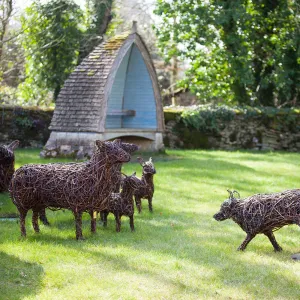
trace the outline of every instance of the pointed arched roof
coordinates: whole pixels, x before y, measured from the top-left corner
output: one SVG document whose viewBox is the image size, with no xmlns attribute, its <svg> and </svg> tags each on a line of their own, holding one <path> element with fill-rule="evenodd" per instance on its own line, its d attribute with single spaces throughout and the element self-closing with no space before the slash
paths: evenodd
<svg viewBox="0 0 300 300">
<path fill-rule="evenodd" d="M 137 46 L 141 53 L 150 75 L 156 103 L 157 125 L 157 131 L 163 131 L 164 125 L 163 112 L 160 91 L 154 66 L 149 53 L 141 37 L 135 32 L 116 36 L 102 43 L 98 46 L 89 54 L 75 70 L 66 81 L 57 99 L 56 106 L 50 127 L 51 131 L 72 132 L 104 132 L 108 98 L 118 69 L 123 59 L 127 52 L 134 43 Z"/>
</svg>

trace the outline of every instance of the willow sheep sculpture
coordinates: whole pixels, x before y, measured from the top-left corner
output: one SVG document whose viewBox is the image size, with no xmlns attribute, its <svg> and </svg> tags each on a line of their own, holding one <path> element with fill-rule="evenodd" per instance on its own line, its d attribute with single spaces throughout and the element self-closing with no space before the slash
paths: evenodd
<svg viewBox="0 0 300 300">
<path fill-rule="evenodd" d="M 153 177 L 156 172 L 154 165 L 152 161 L 152 158 L 150 157 L 149 161 L 145 162 L 142 158 L 138 157 L 138 160 L 143 169 L 141 178 L 142 184 L 135 192 L 134 194 L 136 205 L 138 209 L 138 212 L 141 213 L 142 207 L 141 199 L 147 199 L 148 203 L 149 211 L 153 212 L 152 202 L 154 191 L 154 186 Z"/>
<path fill-rule="evenodd" d="M 133 195 L 135 190 L 139 188 L 142 184 L 141 180 L 135 176 L 136 174 L 135 172 L 130 176 L 126 176 L 124 173 L 124 179 L 122 183 L 122 191 L 119 193 L 113 193 L 110 198 L 109 201 L 108 209 L 103 212 L 104 216 L 103 222 L 105 227 L 107 226 L 107 217 L 109 213 L 113 213 L 115 217 L 116 223 L 116 231 L 120 233 L 121 223 L 121 216 L 125 216 L 129 217 L 130 221 L 130 225 L 131 231 L 134 231 L 134 206 Z"/>
<path fill-rule="evenodd" d="M 7 145 L 0 146 L 0 192 L 7 192 L 9 187 L 10 182 L 12 178 L 13 174 L 15 170 L 14 164 L 15 162 L 15 157 L 14 150 L 18 147 L 19 143 L 18 139 L 17 141 L 14 141 L 10 144 L 6 146 Z"/>
<path fill-rule="evenodd" d="M 38 215 L 41 210 L 46 208 L 57 209 L 68 209 L 72 211 L 75 217 L 76 239 L 83 239 L 82 232 L 82 212 L 98 211 L 105 210 L 108 205 L 109 198 L 112 192 L 114 179 L 111 170 L 114 164 L 126 162 L 130 161 L 130 155 L 119 147 L 119 142 L 106 142 L 96 141 L 96 149 L 91 158 L 88 162 L 81 164 L 58 164 L 60 163 L 46 164 L 26 165 L 22 167 L 15 172 L 10 185 L 10 192 L 13 203 L 15 204 L 20 214 L 20 219 L 21 235 L 25 237 L 26 235 L 25 221 L 28 210 L 32 209 L 33 213 L 32 218 L 32 222 L 35 232 L 39 232 Z"/>
<path fill-rule="evenodd" d="M 119 192 L 120 190 L 120 185 L 122 176 L 121 173 L 122 163 L 116 163 L 111 166 L 111 175 L 113 179 L 114 180 L 110 183 L 113 185 L 112 190 L 114 192 Z M 122 149 L 129 154 L 130 154 L 138 150 L 138 146 L 134 144 L 122 142 L 119 138 L 113 141 L 118 147 Z M 44 225 L 50 225 L 50 224 L 46 215 L 45 209 L 41 209 L 39 213 L 39 217 L 40 219 Z M 95 216 L 94 211 L 90 211 L 91 221 L 91 230 L 92 232 L 96 232 L 96 220 Z M 73 168 L 79 168 L 79 169 L 85 166 L 86 162 L 81 162 L 77 163 L 69 163 L 64 165 L 72 165 Z M 103 217 L 101 214 L 101 219 L 103 222 Z"/>
<path fill-rule="evenodd" d="M 257 194 L 240 200 L 239 194 L 235 191 L 232 192 L 228 190 L 229 194 L 229 199 L 225 200 L 221 206 L 220 211 L 213 217 L 218 221 L 222 221 L 226 219 L 231 219 L 235 222 L 245 231 L 247 235 L 244 241 L 238 248 L 238 250 L 245 250 L 250 241 L 258 234 L 263 234 L 267 236 L 273 246 L 275 251 L 281 251 L 282 249 L 277 242 L 273 233 L 275 231 L 286 225 L 295 224 L 300 225 L 300 189 L 292 189 L 280 193 L 264 194 Z M 239 198 L 235 198 L 235 193 Z"/>
</svg>

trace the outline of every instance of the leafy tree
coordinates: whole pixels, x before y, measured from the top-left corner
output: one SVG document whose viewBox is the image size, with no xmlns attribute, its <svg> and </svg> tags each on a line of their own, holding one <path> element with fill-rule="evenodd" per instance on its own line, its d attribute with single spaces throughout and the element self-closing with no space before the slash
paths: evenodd
<svg viewBox="0 0 300 300">
<path fill-rule="evenodd" d="M 92 51 L 94 47 L 98 45 L 106 31 L 110 22 L 112 18 L 112 10 L 113 0 L 86 0 L 86 25 L 85 23 L 86 28 L 85 32 L 80 44 L 80 50 L 78 64 Z"/>
<path fill-rule="evenodd" d="M 8 27 L 11 17 L 13 13 L 13 0 L 0 0 L 0 59 L 1 61 L 3 50 L 3 46 L 5 42 L 5 36 L 7 32 Z"/>
<path fill-rule="evenodd" d="M 156 28 L 160 48 L 168 61 L 175 56 L 182 60 L 188 60 L 190 66 L 187 72 L 186 80 L 182 83 L 196 93 L 198 97 L 206 101 L 219 100 L 253 105 L 257 104 L 269 106 L 296 105 L 300 100 L 300 27 L 299 23 L 300 11 L 300 4 L 295 0 L 208 0 L 204 1 L 198 0 L 157 0 L 155 13 L 161 17 L 161 23 Z"/>
<path fill-rule="evenodd" d="M 3 79 L 6 83 L 10 82 L 14 82 L 11 77 L 15 75 L 19 71 L 18 66 L 19 59 L 15 56 L 20 53 L 18 45 L 17 37 L 20 33 L 16 30 L 13 30 L 10 25 L 12 19 L 15 13 L 15 4 L 13 0 L 0 0 L 0 77 L 3 84 Z M 22 55 L 19 56 L 22 57 Z"/>
<path fill-rule="evenodd" d="M 0 103 L 10 104 L 15 102 L 16 86 L 19 84 L 24 63 L 22 48 L 20 42 L 19 37 L 21 33 L 20 28 L 16 24 L 16 22 L 11 22 L 17 20 L 17 10 L 15 7 L 15 0 L 0 0 L 0 83 L 1 81 L 0 90 Z"/>
<path fill-rule="evenodd" d="M 26 13 L 21 19 L 24 32 L 23 46 L 24 46 L 26 61 L 26 77 L 25 81 L 20 87 L 22 95 L 25 99 L 30 99 L 34 98 L 37 102 L 42 100 L 45 95 L 52 90 L 55 101 L 64 82 L 75 66 L 77 61 L 80 40 L 82 36 L 82 30 L 81 26 L 82 22 L 83 14 L 79 6 L 70 0 L 55 0 L 44 3 L 36 0 L 26 9 Z"/>
</svg>

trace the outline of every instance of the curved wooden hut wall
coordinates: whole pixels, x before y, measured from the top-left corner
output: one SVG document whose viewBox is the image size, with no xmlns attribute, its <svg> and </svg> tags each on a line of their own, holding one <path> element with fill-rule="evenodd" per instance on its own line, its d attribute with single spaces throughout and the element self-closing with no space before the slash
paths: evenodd
<svg viewBox="0 0 300 300">
<path fill-rule="evenodd" d="M 141 53 L 135 44 L 133 44 L 124 57 L 117 72 L 112 88 L 111 92 L 108 98 L 108 111 L 106 119 L 106 129 L 117 128 L 157 129 L 156 106 L 154 92 L 150 75 Z M 119 114 L 116 112 L 122 112 Z"/>
<path fill-rule="evenodd" d="M 101 44 L 79 65 L 66 82 L 57 99 L 56 106 L 50 127 L 51 134 L 42 154 L 46 156 L 54 156 L 62 154 L 70 154 L 77 152 L 86 154 L 91 153 L 95 139 L 108 140 L 116 138 L 128 139 L 144 146 L 144 150 L 159 150 L 163 148 L 162 133 L 164 129 L 164 122 L 161 96 L 155 69 L 149 53 L 142 39 L 137 33 L 133 32 L 117 36 Z"/>
</svg>

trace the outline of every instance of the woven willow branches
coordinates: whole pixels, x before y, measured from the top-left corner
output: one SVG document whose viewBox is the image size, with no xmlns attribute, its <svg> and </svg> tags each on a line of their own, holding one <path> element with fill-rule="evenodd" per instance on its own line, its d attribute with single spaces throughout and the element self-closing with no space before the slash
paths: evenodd
<svg viewBox="0 0 300 300">
<path fill-rule="evenodd" d="M 122 163 L 116 163 L 112 165 L 110 170 L 112 179 L 111 183 L 113 186 L 111 188 L 113 192 L 118 192 L 120 191 L 120 187 L 121 179 L 122 178 L 121 173 Z M 138 146 L 134 144 L 127 143 L 123 143 L 120 139 L 118 139 L 113 142 L 118 144 L 118 146 L 129 154 L 130 154 L 138 150 Z M 47 218 L 46 214 L 45 209 L 41 209 L 39 213 L 40 220 L 42 221 L 44 225 L 48 225 L 50 224 Z M 79 169 L 85 167 L 86 163 L 87 162 L 83 162 L 79 163 L 72 163 L 64 164 L 64 166 L 71 166 L 75 169 L 73 170 Z M 94 216 L 93 211 L 90 211 L 91 219 L 91 228 L 92 232 L 96 232 L 96 220 L 94 220 Z M 103 219 L 103 217 L 101 214 L 101 219 Z"/>
<path fill-rule="evenodd" d="M 152 200 L 154 192 L 154 188 L 153 177 L 156 172 L 154 165 L 152 161 L 152 158 L 150 157 L 149 161 L 145 162 L 142 158 L 138 157 L 138 160 L 143 169 L 142 177 L 141 180 L 143 184 L 143 185 L 138 188 L 134 193 L 136 205 L 138 209 L 139 214 L 142 210 L 141 199 L 146 199 L 148 200 L 149 212 L 153 212 L 152 204 Z"/>
<path fill-rule="evenodd" d="M 76 229 L 76 239 L 82 239 L 82 213 L 95 210 L 99 211 L 107 209 L 110 195 L 113 191 L 115 179 L 112 171 L 113 165 L 130 161 L 130 155 L 120 148 L 120 139 L 113 142 L 106 142 L 96 141 L 96 149 L 89 161 L 85 163 L 65 164 L 57 163 L 49 164 L 25 165 L 16 171 L 11 182 L 10 189 L 12 201 L 18 208 L 20 215 L 21 236 L 26 236 L 25 220 L 28 210 L 32 209 L 33 212 L 32 221 L 35 232 L 39 232 L 38 219 L 39 212 L 47 207 L 54 209 L 60 209 L 64 208 L 72 211 L 75 217 Z"/>
<path fill-rule="evenodd" d="M 241 200 L 234 197 L 234 192 L 229 191 L 229 199 L 222 204 L 220 211 L 213 217 L 218 221 L 222 221 L 230 218 L 234 221 L 247 233 L 247 237 L 239 247 L 238 250 L 244 250 L 252 239 L 258 234 L 263 233 L 268 237 L 273 246 L 275 251 L 281 251 L 282 249 L 277 242 L 273 233 L 275 231 L 286 225 L 292 224 L 296 224 L 300 226 L 300 189 L 296 189 L 292 190 L 288 190 L 281 193 L 265 194 L 257 194 Z"/>
<path fill-rule="evenodd" d="M 121 171 L 122 167 L 122 163 L 118 163 L 120 164 L 115 164 L 113 167 L 113 171 L 117 179 L 115 183 L 114 193 L 119 193 L 122 179 Z M 139 147 L 137 145 L 129 143 L 124 143 L 120 141 L 119 145 L 121 149 L 122 149 L 131 155 L 133 153 L 138 150 Z"/>
<path fill-rule="evenodd" d="M 135 190 L 139 188 L 142 184 L 141 180 L 136 177 L 134 172 L 130 177 L 125 175 L 122 185 L 122 191 L 119 193 L 113 193 L 111 196 L 109 201 L 108 210 L 104 211 L 104 218 L 103 222 L 105 227 L 107 224 L 107 217 L 109 213 L 113 213 L 115 217 L 116 221 L 116 231 L 119 232 L 121 227 L 121 216 L 128 216 L 130 220 L 130 225 L 131 231 L 134 231 L 134 218 L 133 220 L 134 213 L 134 209 L 133 194 Z"/>
<path fill-rule="evenodd" d="M 8 190 L 9 184 L 13 175 L 14 171 L 14 163 L 15 159 L 14 150 L 18 147 L 19 143 L 20 142 L 16 140 L 7 146 L 0 146 L 0 192 L 7 192 Z"/>
<path fill-rule="evenodd" d="M 113 176 L 115 180 L 113 183 L 114 185 L 113 192 L 115 193 L 119 193 L 122 180 L 122 176 L 121 171 L 122 167 L 122 163 L 118 163 L 114 165 L 113 164 L 112 170 Z M 119 143 L 119 147 L 131 155 L 133 153 L 139 149 L 137 145 L 129 143 L 123 143 L 121 140 Z M 104 226 L 106 226 L 107 222 L 107 216 L 106 212 L 102 211 L 100 213 L 101 222 L 102 221 Z M 94 214 L 91 214 L 92 221 L 91 228 L 92 232 L 96 232 L 96 219 L 93 218 Z"/>
</svg>

